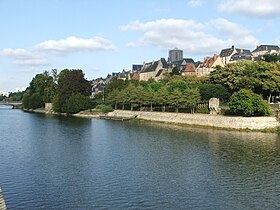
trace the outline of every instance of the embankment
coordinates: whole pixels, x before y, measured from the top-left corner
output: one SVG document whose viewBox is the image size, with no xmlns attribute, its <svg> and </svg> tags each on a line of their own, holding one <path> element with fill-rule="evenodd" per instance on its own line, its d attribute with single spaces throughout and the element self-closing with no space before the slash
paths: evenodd
<svg viewBox="0 0 280 210">
<path fill-rule="evenodd" d="M 125 117 L 132 117 L 137 115 L 137 119 L 159 122 L 181 124 L 199 126 L 211 127 L 233 129 L 244 129 L 257 130 L 274 129 L 279 126 L 279 122 L 277 121 L 275 117 L 243 117 L 227 116 L 215 115 L 197 114 L 175 113 L 154 112 L 134 111 L 115 110 L 115 111 L 108 113 L 108 116 Z"/>
</svg>

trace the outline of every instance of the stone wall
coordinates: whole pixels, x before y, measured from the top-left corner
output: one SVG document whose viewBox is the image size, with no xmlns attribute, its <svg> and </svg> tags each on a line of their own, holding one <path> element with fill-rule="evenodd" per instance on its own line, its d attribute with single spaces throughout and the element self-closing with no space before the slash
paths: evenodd
<svg viewBox="0 0 280 210">
<path fill-rule="evenodd" d="M 197 114 L 174 113 L 154 112 L 132 111 L 116 110 L 108 114 L 109 116 L 128 117 L 132 117 L 136 115 L 138 119 L 141 119 L 153 121 L 171 123 L 178 123 L 182 124 L 195 125 L 215 127 L 225 128 L 240 129 L 261 129 L 274 128 L 280 125 L 278 121 L 277 121 L 275 117 L 233 117 L 217 115 Z"/>
</svg>

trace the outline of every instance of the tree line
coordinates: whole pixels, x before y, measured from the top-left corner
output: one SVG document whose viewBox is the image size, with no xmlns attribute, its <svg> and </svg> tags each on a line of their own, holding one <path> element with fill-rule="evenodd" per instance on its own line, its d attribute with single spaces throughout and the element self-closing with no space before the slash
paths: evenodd
<svg viewBox="0 0 280 210">
<path fill-rule="evenodd" d="M 87 109 L 91 108 L 91 101 L 89 97 L 91 93 L 91 83 L 84 78 L 84 74 L 82 70 L 68 69 L 63 69 L 59 74 L 55 68 L 51 73 L 47 71 L 44 72 L 35 76 L 30 83 L 23 96 L 23 104 L 24 108 L 30 109 L 34 109 L 44 107 L 45 103 L 53 103 L 53 110 L 56 112 L 75 113 Z"/>
<path fill-rule="evenodd" d="M 280 90 L 280 66 L 279 62 L 255 62 L 245 60 L 230 64 L 224 67 L 218 66 L 209 76 L 200 78 L 193 76 L 182 77 L 175 74 L 168 74 L 161 80 L 157 82 L 151 79 L 147 81 L 113 79 L 94 99 L 90 99 L 91 91 L 91 82 L 85 79 L 84 74 L 82 70 L 68 69 L 63 70 L 59 73 L 53 69 L 51 73 L 46 71 L 35 76 L 30 83 L 23 96 L 23 104 L 25 108 L 33 109 L 43 107 L 45 103 L 53 103 L 53 109 L 57 112 L 75 113 L 86 109 L 90 109 L 102 105 L 106 105 L 116 109 L 145 110 L 155 110 L 168 111 L 172 110 L 176 112 L 182 111 L 186 109 L 193 113 L 197 110 L 197 104 L 206 102 L 213 97 L 219 98 L 223 102 L 227 102 L 230 109 L 230 114 L 246 116 L 256 116 L 269 115 L 271 111 L 268 103 L 273 95 L 279 94 Z"/>
</svg>

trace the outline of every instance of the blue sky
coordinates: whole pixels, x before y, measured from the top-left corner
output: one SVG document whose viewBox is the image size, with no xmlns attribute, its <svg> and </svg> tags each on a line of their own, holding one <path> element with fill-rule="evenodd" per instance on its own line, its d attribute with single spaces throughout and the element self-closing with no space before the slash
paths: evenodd
<svg viewBox="0 0 280 210">
<path fill-rule="evenodd" d="M 93 79 L 99 77 L 105 77 L 109 73 L 130 69 L 132 64 L 140 64 L 144 61 L 148 62 L 163 57 L 167 58 L 168 50 L 176 47 L 184 50 L 184 56 L 203 61 L 203 57 L 219 53 L 222 48 L 228 48 L 234 45 L 239 48 L 244 48 L 252 50 L 259 44 L 271 44 L 280 45 L 279 25 L 280 21 L 280 0 L 274 0 L 152 0 L 44 0 L 0 0 L 0 26 L 1 30 L 0 47 L 0 91 L 13 91 L 27 87 L 34 76 L 46 70 L 56 69 L 61 70 L 65 68 L 78 68 L 83 70 L 87 79 Z"/>
</svg>

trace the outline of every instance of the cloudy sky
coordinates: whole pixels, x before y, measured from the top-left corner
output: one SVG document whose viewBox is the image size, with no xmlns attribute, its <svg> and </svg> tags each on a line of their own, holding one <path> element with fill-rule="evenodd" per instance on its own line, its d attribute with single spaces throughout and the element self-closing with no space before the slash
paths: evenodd
<svg viewBox="0 0 280 210">
<path fill-rule="evenodd" d="M 176 47 L 184 50 L 184 57 L 191 57 L 195 60 L 203 60 L 204 56 L 219 53 L 222 48 L 228 48 L 234 45 L 239 48 L 244 48 L 252 50 L 259 44 L 273 44 L 280 45 L 280 0 L 162 0 L 45 0 L 0 0 L 0 91 L 14 91 L 28 86 L 32 78 L 37 74 L 50 69 L 78 68 L 84 71 L 87 79 L 103 77 L 112 72 L 118 72 L 124 69 L 129 70 L 132 64 L 140 64 L 168 56 L 168 50 Z"/>
</svg>

